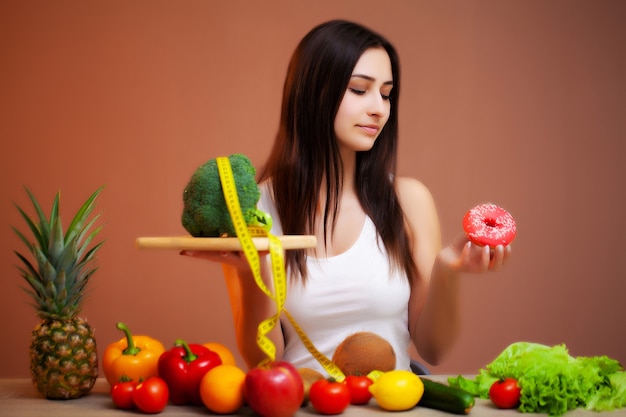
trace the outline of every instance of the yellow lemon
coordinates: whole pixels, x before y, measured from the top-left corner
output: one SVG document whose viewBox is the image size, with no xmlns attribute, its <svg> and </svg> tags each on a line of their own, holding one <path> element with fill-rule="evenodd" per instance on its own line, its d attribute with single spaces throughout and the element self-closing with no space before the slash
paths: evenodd
<svg viewBox="0 0 626 417">
<path fill-rule="evenodd" d="M 382 373 L 369 388 L 370 392 L 373 396 L 379 406 L 383 409 L 389 411 L 401 411 L 410 409 L 416 406 L 423 394 L 424 390 L 424 386 L 422 380 L 415 374 L 407 370 L 394 370 Z"/>
</svg>

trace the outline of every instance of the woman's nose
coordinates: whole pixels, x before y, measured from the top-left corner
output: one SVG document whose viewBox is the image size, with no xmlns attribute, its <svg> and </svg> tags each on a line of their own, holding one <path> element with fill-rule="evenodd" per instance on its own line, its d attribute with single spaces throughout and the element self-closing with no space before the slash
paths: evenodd
<svg viewBox="0 0 626 417">
<path fill-rule="evenodd" d="M 372 94 L 368 106 L 368 115 L 373 116 L 384 116 L 387 111 L 388 111 L 387 107 L 387 103 L 380 94 Z"/>
</svg>

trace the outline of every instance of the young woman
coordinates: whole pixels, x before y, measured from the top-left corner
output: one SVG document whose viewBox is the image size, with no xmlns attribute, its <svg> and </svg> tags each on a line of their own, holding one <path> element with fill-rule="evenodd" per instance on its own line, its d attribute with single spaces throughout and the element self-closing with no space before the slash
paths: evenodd
<svg viewBox="0 0 626 417">
<path fill-rule="evenodd" d="M 462 232 L 451 244 L 442 248 L 438 217 L 433 199 L 427 188 L 416 179 L 396 177 L 398 117 L 398 100 L 400 89 L 399 62 L 395 49 L 384 37 L 356 23 L 344 21 L 330 21 L 317 26 L 302 39 L 291 59 L 284 87 L 280 126 L 272 152 L 259 177 L 262 193 L 259 208 L 272 214 L 274 222 L 273 234 L 315 234 L 318 243 L 316 249 L 286 251 L 286 260 L 289 277 L 286 308 L 320 351 L 330 358 L 341 341 L 351 334 L 361 331 L 375 332 L 390 342 L 396 354 L 396 368 L 409 369 L 410 358 L 407 350 L 412 342 L 421 357 L 431 364 L 438 364 L 453 345 L 459 332 L 459 278 L 463 272 L 481 272 L 498 269 L 510 254 L 510 247 L 498 246 L 491 255 L 489 248 L 472 245 Z M 256 366 L 264 357 L 256 342 L 258 323 L 275 314 L 275 304 L 257 287 L 245 258 L 239 253 L 188 252 L 184 254 L 229 264 L 236 269 L 241 291 L 240 305 L 245 306 L 237 313 L 236 328 L 240 353 L 249 366 Z M 297 367 L 322 368 L 306 349 L 289 322 L 285 318 L 269 335 L 277 348 L 277 359 L 287 360 Z M 263 277 L 270 285 L 269 260 L 263 258 Z"/>
</svg>

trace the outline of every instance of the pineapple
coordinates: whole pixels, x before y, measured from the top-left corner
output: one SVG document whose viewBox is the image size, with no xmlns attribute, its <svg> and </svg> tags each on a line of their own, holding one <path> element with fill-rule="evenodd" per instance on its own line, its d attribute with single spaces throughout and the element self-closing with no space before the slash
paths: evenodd
<svg viewBox="0 0 626 417">
<path fill-rule="evenodd" d="M 99 214 L 88 220 L 94 207 L 96 198 L 104 187 L 99 187 L 80 208 L 64 235 L 59 210 L 60 191 L 57 193 L 48 220 L 32 193 L 26 189 L 37 215 L 36 220 L 30 218 L 23 209 L 16 205 L 35 239 L 34 243 L 17 229 L 13 229 L 27 247 L 35 262 L 31 263 L 25 256 L 15 251 L 23 265 L 17 267 L 29 286 L 23 289 L 33 297 L 38 317 L 42 320 L 33 331 L 30 347 L 31 372 L 33 384 L 41 394 L 50 399 L 68 399 L 79 398 L 91 391 L 98 375 L 98 362 L 96 344 L 93 331 L 85 320 L 78 317 L 87 285 L 92 275 L 98 269 L 94 265 L 94 256 L 104 242 L 100 242 L 89 248 L 92 241 L 100 231 L 101 227 L 93 228 Z"/>
</svg>

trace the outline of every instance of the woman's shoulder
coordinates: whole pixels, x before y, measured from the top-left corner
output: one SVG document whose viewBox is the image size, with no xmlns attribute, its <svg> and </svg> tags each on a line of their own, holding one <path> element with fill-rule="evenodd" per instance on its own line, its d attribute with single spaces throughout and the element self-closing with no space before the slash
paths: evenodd
<svg viewBox="0 0 626 417">
<path fill-rule="evenodd" d="M 396 177 L 396 187 L 398 195 L 401 201 L 414 202 L 419 203 L 430 202 L 432 199 L 432 195 L 430 191 L 424 183 L 415 178 L 409 177 Z"/>
<path fill-rule="evenodd" d="M 438 221 L 434 199 L 430 191 L 426 185 L 417 179 L 409 177 L 398 177 L 396 180 L 396 187 L 399 200 L 403 210 L 407 215 L 411 223 L 415 226 L 424 222 L 430 222 L 434 224 L 435 221 Z"/>
</svg>

